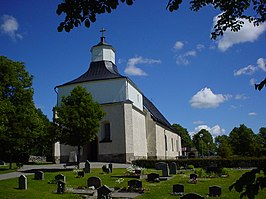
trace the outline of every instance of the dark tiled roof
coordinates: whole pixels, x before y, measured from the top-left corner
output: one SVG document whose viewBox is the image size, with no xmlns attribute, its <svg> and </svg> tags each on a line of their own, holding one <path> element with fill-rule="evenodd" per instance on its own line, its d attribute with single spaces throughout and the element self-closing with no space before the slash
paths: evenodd
<svg viewBox="0 0 266 199">
<path fill-rule="evenodd" d="M 152 117 L 155 121 L 160 123 L 166 126 L 170 129 L 175 132 L 175 130 L 172 126 L 167 120 L 160 112 L 150 100 L 143 95 L 143 103 L 145 108 L 150 112 Z"/>
<path fill-rule="evenodd" d="M 66 85 L 74 84 L 84 82 L 90 81 L 107 79 L 122 78 L 127 78 L 118 73 L 117 67 L 116 65 L 109 61 L 100 61 L 96 62 L 91 62 L 90 66 L 87 72 L 84 73 L 84 74 L 77 78 L 71 81 L 61 85 L 57 86 L 58 87 Z"/>
</svg>

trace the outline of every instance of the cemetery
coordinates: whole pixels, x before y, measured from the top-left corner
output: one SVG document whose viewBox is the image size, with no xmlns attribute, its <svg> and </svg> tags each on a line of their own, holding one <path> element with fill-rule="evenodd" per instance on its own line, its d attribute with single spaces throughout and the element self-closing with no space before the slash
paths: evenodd
<svg viewBox="0 0 266 199">
<path fill-rule="evenodd" d="M 176 164 L 172 163 L 158 162 L 155 167 L 146 169 L 135 166 L 131 166 L 128 168 L 114 168 L 111 163 L 105 165 L 101 168 L 90 168 L 90 163 L 86 162 L 84 167 L 79 169 L 51 170 L 44 171 L 38 170 L 34 171 L 34 175 L 22 175 L 17 178 L 5 180 L 0 180 L 0 188 L 1 198 L 96 198 L 141 198 L 174 198 L 187 199 L 191 198 L 195 199 L 200 198 L 219 198 L 224 199 L 239 198 L 240 194 L 234 190 L 229 191 L 229 187 L 248 170 L 236 169 L 227 169 L 227 176 L 208 175 L 202 168 L 190 169 L 181 169 L 176 167 Z M 256 197 L 256 199 L 261 199 L 265 198 L 266 192 L 264 188 Z M 130 176 L 139 176 L 139 178 L 133 178 Z M 264 176 L 261 172 L 259 175 Z"/>
</svg>

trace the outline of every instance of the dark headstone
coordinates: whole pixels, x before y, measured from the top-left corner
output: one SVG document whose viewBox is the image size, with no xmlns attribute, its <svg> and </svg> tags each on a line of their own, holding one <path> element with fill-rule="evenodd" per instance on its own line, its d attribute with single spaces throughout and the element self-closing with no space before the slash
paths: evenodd
<svg viewBox="0 0 266 199">
<path fill-rule="evenodd" d="M 222 192 L 222 188 L 219 186 L 210 186 L 209 189 L 209 196 L 214 197 L 219 196 L 220 197 Z"/>
<path fill-rule="evenodd" d="M 84 171 L 86 173 L 90 173 L 91 168 L 90 167 L 90 162 L 88 160 L 85 162 L 85 166 Z"/>
<path fill-rule="evenodd" d="M 169 171 L 168 164 L 164 162 L 160 162 L 155 164 L 155 168 L 158 170 L 162 170 L 162 177 L 168 177 L 169 175 Z"/>
<path fill-rule="evenodd" d="M 108 187 L 105 185 L 101 186 L 101 187 L 97 189 L 97 199 L 108 198 L 109 198 L 110 193 L 112 192 L 109 187 Z"/>
<path fill-rule="evenodd" d="M 176 174 L 177 172 L 177 166 L 175 162 L 172 162 L 169 164 L 170 174 Z"/>
<path fill-rule="evenodd" d="M 89 187 L 94 186 L 95 189 L 99 188 L 100 186 L 101 188 L 101 179 L 97 177 L 91 177 L 87 179 L 87 186 Z"/>
<path fill-rule="evenodd" d="M 0 165 L 3 166 L 5 165 L 5 162 L 1 160 L 0 161 Z"/>
<path fill-rule="evenodd" d="M 183 194 L 184 192 L 184 185 L 180 184 L 174 184 L 173 187 L 173 193 L 178 194 Z"/>
<path fill-rule="evenodd" d="M 110 173 L 112 173 L 113 167 L 112 163 L 110 163 L 109 162 L 108 167 L 110 171 Z"/>
<path fill-rule="evenodd" d="M 139 169 L 135 169 L 134 172 L 135 174 L 140 175 L 141 174 L 141 170 Z"/>
<path fill-rule="evenodd" d="M 102 167 L 102 171 L 105 173 L 110 173 L 110 167 L 109 169 L 107 165 L 103 165 Z"/>
<path fill-rule="evenodd" d="M 83 171 L 78 171 L 78 177 L 84 177 L 85 176 L 85 172 Z"/>
<path fill-rule="evenodd" d="M 128 181 L 128 187 L 129 189 L 134 188 L 138 188 L 136 189 L 141 188 L 142 188 L 142 181 L 138 180 L 134 180 L 136 179 Z"/>
<path fill-rule="evenodd" d="M 204 199 L 204 197 L 196 193 L 188 193 L 180 197 L 180 199 Z"/>
<path fill-rule="evenodd" d="M 67 184 L 63 181 L 59 180 L 57 184 L 58 185 L 57 190 L 57 194 L 63 194 L 65 191 L 65 184 Z"/>
<path fill-rule="evenodd" d="M 55 176 L 55 180 L 57 181 L 61 181 L 60 180 L 64 182 L 66 182 L 66 178 L 63 174 L 59 174 Z"/>
<path fill-rule="evenodd" d="M 37 180 L 44 180 L 44 172 L 40 171 L 36 171 L 35 174 L 35 175 L 34 179 Z"/>
<path fill-rule="evenodd" d="M 151 173 L 147 175 L 147 181 L 150 182 L 154 182 L 157 181 L 155 182 L 159 181 L 159 176 L 160 178 L 159 174 L 153 173 Z"/>
<path fill-rule="evenodd" d="M 27 190 L 27 177 L 24 175 L 22 175 L 20 176 L 18 182 L 19 180 L 19 189 Z"/>
</svg>

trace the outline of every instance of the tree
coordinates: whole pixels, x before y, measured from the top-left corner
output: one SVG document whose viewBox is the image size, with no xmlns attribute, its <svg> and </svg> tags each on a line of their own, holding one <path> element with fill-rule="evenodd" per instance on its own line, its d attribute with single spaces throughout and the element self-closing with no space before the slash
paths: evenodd
<svg viewBox="0 0 266 199">
<path fill-rule="evenodd" d="M 202 156 L 208 156 L 211 150 L 212 151 L 214 148 L 213 139 L 210 133 L 205 129 L 201 129 L 198 133 L 194 135 L 192 141 L 194 145 L 199 152 Z"/>
<path fill-rule="evenodd" d="M 192 141 L 190 136 L 187 130 L 188 129 L 183 128 L 181 125 L 177 124 L 175 124 L 171 125 L 175 128 L 178 134 L 181 138 L 181 143 L 182 147 L 192 147 Z"/>
<path fill-rule="evenodd" d="M 258 137 L 256 136 L 250 128 L 248 128 L 243 124 L 241 124 L 239 128 L 236 127 L 230 132 L 228 140 L 230 145 L 231 145 L 233 152 L 234 155 L 247 156 L 255 156 L 259 155 L 260 148 L 259 143 L 260 142 L 257 142 Z"/>
<path fill-rule="evenodd" d="M 220 136 L 218 136 L 215 138 L 215 142 L 217 147 L 217 154 L 223 158 L 227 158 L 231 156 L 232 154 L 232 150 L 228 140 L 228 136 L 224 135 Z"/>
<path fill-rule="evenodd" d="M 1 146 L 0 153 L 3 159 L 8 159 L 11 169 L 12 161 L 22 162 L 27 161 L 32 148 L 36 145 L 35 138 L 42 136 L 43 130 L 40 124 L 40 119 L 37 113 L 33 100 L 33 93 L 32 82 L 33 76 L 26 71 L 23 63 L 19 62 L 14 62 L 0 55 L 0 144 Z"/>
<path fill-rule="evenodd" d="M 85 88 L 78 86 L 71 91 L 70 95 L 62 98 L 60 106 L 55 107 L 54 109 L 57 115 L 55 122 L 57 126 L 57 130 L 59 141 L 64 144 L 78 147 L 77 161 L 80 162 L 80 155 L 81 147 L 85 145 L 94 140 L 99 130 L 100 122 L 104 115 L 104 113 L 100 106 L 97 102 L 93 101 L 91 94 L 87 92 Z"/>
<path fill-rule="evenodd" d="M 258 137 L 259 137 L 261 145 L 261 149 L 262 147 L 261 151 L 264 156 L 266 155 L 266 127 L 263 127 L 259 129 Z"/>
</svg>

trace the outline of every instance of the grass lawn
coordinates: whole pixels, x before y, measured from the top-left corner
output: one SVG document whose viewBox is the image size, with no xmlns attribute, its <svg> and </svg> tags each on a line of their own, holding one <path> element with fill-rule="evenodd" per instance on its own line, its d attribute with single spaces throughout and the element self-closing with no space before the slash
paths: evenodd
<svg viewBox="0 0 266 199">
<path fill-rule="evenodd" d="M 126 171 L 126 169 L 114 169 L 112 174 L 103 174 L 101 169 L 92 169 L 92 173 L 86 174 L 84 178 L 76 178 L 76 173 L 72 171 L 54 172 L 49 172 L 45 173 L 45 180 L 41 181 L 34 180 L 34 175 L 27 176 L 28 182 L 28 190 L 18 190 L 18 179 L 0 180 L 0 199 L 19 199 L 26 198 L 24 199 L 47 198 L 81 198 L 81 196 L 74 194 L 69 194 L 69 193 L 60 195 L 53 193 L 57 188 L 57 184 L 49 184 L 48 182 L 54 179 L 54 176 L 61 173 L 65 175 L 66 179 L 67 187 L 74 187 L 72 188 L 82 187 L 86 186 L 88 177 L 97 176 L 102 179 L 102 183 L 110 187 L 126 187 L 127 185 L 128 178 L 124 178 L 124 181 L 120 184 L 116 182 L 118 178 L 114 178 L 110 176 L 116 176 L 123 175 Z M 175 175 L 172 179 L 166 181 L 162 181 L 158 183 L 150 183 L 143 179 L 142 180 L 145 193 L 136 199 L 149 198 L 149 199 L 154 198 L 162 199 L 173 198 L 180 198 L 179 196 L 175 196 L 171 195 L 172 189 L 173 184 L 183 184 L 185 187 L 185 193 L 192 192 L 196 192 L 204 196 L 207 198 L 208 191 L 208 187 L 212 185 L 218 185 L 222 187 L 222 194 L 221 199 L 230 199 L 239 198 L 239 193 L 235 191 L 230 192 L 228 188 L 232 183 L 242 175 L 246 171 L 234 170 L 230 170 L 229 177 L 225 178 L 199 178 L 197 184 L 188 184 L 189 175 L 193 171 L 186 171 L 185 174 L 179 174 Z M 266 190 L 262 190 L 256 198 L 257 199 L 262 199 L 266 198 Z M 144 171 L 146 174 L 153 172 L 161 174 L 161 171 L 148 169 Z"/>
</svg>

